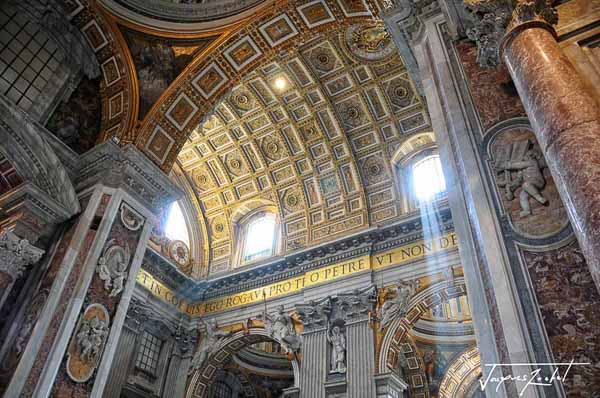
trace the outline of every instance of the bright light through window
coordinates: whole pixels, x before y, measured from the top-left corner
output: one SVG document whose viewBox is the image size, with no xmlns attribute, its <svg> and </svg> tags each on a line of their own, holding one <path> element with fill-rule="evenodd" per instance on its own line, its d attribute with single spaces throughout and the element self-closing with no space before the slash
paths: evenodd
<svg viewBox="0 0 600 398">
<path fill-rule="evenodd" d="M 165 228 L 165 236 L 171 240 L 179 240 L 185 242 L 189 247 L 189 238 L 188 231 L 185 219 L 179 204 L 178 202 L 173 202 L 169 211 L 169 214 Z"/>
<path fill-rule="evenodd" d="M 421 160 L 413 165 L 412 170 L 414 192 L 418 200 L 423 201 L 429 200 L 437 194 L 446 191 L 446 186 L 439 157 L 440 156 L 434 155 Z"/>
<path fill-rule="evenodd" d="M 258 258 L 272 255 L 275 241 L 276 220 L 274 216 L 269 214 L 261 215 L 250 221 L 247 227 L 246 232 L 244 252 L 244 261 L 249 261 Z"/>
</svg>

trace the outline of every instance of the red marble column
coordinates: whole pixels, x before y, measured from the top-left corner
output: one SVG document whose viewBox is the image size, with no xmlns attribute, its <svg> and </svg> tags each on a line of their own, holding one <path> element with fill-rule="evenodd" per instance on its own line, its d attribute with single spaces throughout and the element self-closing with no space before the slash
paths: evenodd
<svg viewBox="0 0 600 398">
<path fill-rule="evenodd" d="M 515 24 L 516 15 L 502 43 L 502 57 L 508 67 L 545 156 L 546 161 L 568 211 L 574 230 L 588 262 L 596 286 L 600 290 L 600 109 L 596 98 L 586 89 L 582 80 L 557 43 L 553 28 L 540 18 Z"/>
</svg>

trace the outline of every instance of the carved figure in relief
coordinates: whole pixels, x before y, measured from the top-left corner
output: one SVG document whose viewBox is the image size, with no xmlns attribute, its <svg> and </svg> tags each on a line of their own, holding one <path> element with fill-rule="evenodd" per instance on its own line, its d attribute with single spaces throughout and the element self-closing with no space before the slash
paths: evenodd
<svg viewBox="0 0 600 398">
<path fill-rule="evenodd" d="M 331 361 L 331 373 L 346 373 L 346 339 L 344 333 L 339 326 L 335 325 L 328 331 L 327 335 L 327 339 L 332 346 Z"/>
<path fill-rule="evenodd" d="M 300 348 L 301 342 L 300 337 L 296 335 L 293 321 L 290 315 L 285 312 L 283 306 L 279 305 L 275 314 L 267 314 L 266 311 L 258 317 L 263 319 L 265 323 L 265 328 L 271 337 L 278 341 L 287 353 L 292 352 L 296 352 Z"/>
<path fill-rule="evenodd" d="M 200 368 L 209 356 L 219 347 L 219 342 L 223 339 L 230 336 L 233 332 L 220 330 L 217 325 L 216 319 L 206 323 L 202 318 L 201 320 L 205 327 L 205 335 L 201 344 L 195 354 L 191 362 L 189 374 Z"/>
<path fill-rule="evenodd" d="M 403 317 L 406 313 L 410 300 L 415 295 L 418 284 L 418 281 L 400 281 L 397 285 L 397 287 L 391 288 L 386 292 L 386 300 L 380 310 L 380 330 L 382 330 L 395 319 L 399 317 Z M 396 293 L 396 297 L 392 299 L 389 297 L 394 293 Z"/>
<path fill-rule="evenodd" d="M 105 252 L 103 256 L 98 260 L 97 271 L 101 280 L 104 281 L 104 289 L 110 291 L 109 297 L 114 297 L 121 293 L 124 288 L 124 285 L 127 278 L 127 269 L 130 257 L 128 246 L 124 248 L 115 244 L 110 245 L 113 242 L 109 242 L 109 248 Z"/>
<path fill-rule="evenodd" d="M 542 172 L 545 165 L 541 152 L 528 140 L 513 143 L 509 148 L 502 148 L 498 151 L 498 155 L 495 164 L 495 168 L 499 174 L 503 174 L 503 178 L 499 180 L 498 185 L 504 188 L 506 196 L 508 200 L 513 200 L 515 191 L 520 187 L 519 201 L 521 209 L 520 216 L 526 216 L 531 215 L 531 210 L 529 200 L 530 196 L 542 204 L 546 204 L 549 201 L 541 194 L 541 190 L 545 187 L 546 182 Z"/>
<path fill-rule="evenodd" d="M 105 322 L 96 316 L 88 321 L 84 320 L 81 324 L 76 336 L 76 341 L 80 357 L 82 361 L 89 363 L 96 359 L 100 353 L 101 349 L 103 345 L 104 339 L 108 332 L 108 328 Z"/>
</svg>

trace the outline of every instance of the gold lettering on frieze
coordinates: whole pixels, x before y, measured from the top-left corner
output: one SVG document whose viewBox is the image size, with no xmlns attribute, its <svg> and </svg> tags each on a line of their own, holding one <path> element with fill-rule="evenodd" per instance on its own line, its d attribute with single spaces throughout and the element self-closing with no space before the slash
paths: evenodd
<svg viewBox="0 0 600 398">
<path fill-rule="evenodd" d="M 442 236 L 416 242 L 380 253 L 353 258 L 348 260 L 308 271 L 302 275 L 247 291 L 199 303 L 190 303 L 178 296 L 144 270 L 138 274 L 137 281 L 151 292 L 162 300 L 193 316 L 198 316 L 248 305 L 298 292 L 305 288 L 368 270 L 385 268 L 391 266 L 396 266 L 459 247 L 456 235 L 453 232 Z"/>
</svg>

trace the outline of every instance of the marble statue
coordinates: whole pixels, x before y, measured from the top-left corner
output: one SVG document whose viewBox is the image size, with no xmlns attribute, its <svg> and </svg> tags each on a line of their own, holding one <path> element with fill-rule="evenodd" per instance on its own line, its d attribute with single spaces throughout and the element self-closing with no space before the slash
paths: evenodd
<svg viewBox="0 0 600 398">
<path fill-rule="evenodd" d="M 328 331 L 327 335 L 327 339 L 332 346 L 331 356 L 331 360 L 330 367 L 331 365 L 330 373 L 346 373 L 346 339 L 344 333 L 339 326 L 335 325 Z"/>
<path fill-rule="evenodd" d="M 301 342 L 300 338 L 296 333 L 293 321 L 290 315 L 285 312 L 283 306 L 279 305 L 276 312 L 273 314 L 264 313 L 259 317 L 264 319 L 265 324 L 265 328 L 270 336 L 281 344 L 282 347 L 287 353 L 292 352 L 296 352 L 300 348 Z"/>
<path fill-rule="evenodd" d="M 544 187 L 546 183 L 542 170 L 544 166 L 543 159 L 541 153 L 533 147 L 530 141 L 526 141 L 525 145 L 528 148 L 524 154 L 515 159 L 500 160 L 496 162 L 496 169 L 500 172 L 504 172 L 504 178 L 498 185 L 505 188 L 506 196 L 508 200 L 513 200 L 515 191 L 520 187 L 519 201 L 521 208 L 520 216 L 526 216 L 531 215 L 531 210 L 529 200 L 530 196 L 542 204 L 546 204 L 548 201 L 540 192 Z M 511 172 L 516 172 L 516 178 L 513 177 Z M 521 142 L 516 144 L 525 144 Z"/>
<path fill-rule="evenodd" d="M 209 356 L 211 354 L 216 351 L 219 346 L 220 341 L 225 338 L 230 336 L 233 332 L 229 331 L 223 331 L 218 328 L 216 320 L 214 320 L 207 322 L 202 319 L 201 320 L 205 327 L 205 335 L 201 344 L 195 354 L 191 362 L 189 374 L 196 370 L 200 369 L 203 364 Z"/>
<path fill-rule="evenodd" d="M 386 300 L 380 310 L 380 330 L 382 330 L 396 318 L 405 316 L 411 298 L 416 293 L 417 283 L 416 281 L 407 281 L 409 282 L 400 281 L 397 285 L 397 287 L 389 289 L 386 293 Z M 396 293 L 396 297 L 392 299 L 388 298 L 391 293 Z"/>
</svg>

